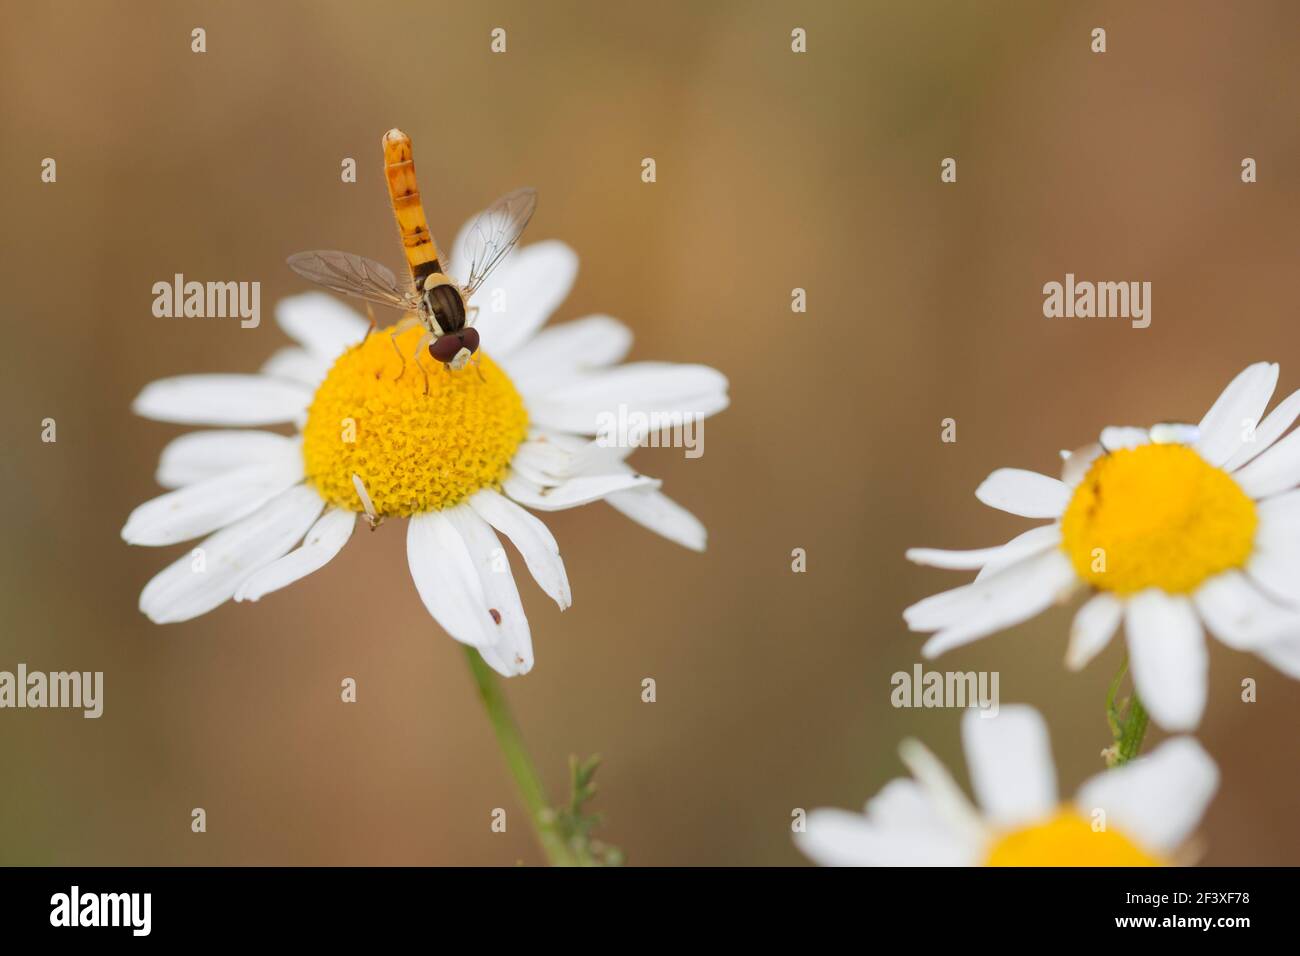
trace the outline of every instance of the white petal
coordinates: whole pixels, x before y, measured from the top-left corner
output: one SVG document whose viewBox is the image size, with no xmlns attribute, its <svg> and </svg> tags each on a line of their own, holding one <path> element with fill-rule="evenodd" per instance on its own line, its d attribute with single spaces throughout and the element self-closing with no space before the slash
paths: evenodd
<svg viewBox="0 0 1300 956">
<path fill-rule="evenodd" d="M 1291 394 L 1263 419 L 1255 430 L 1251 440 L 1243 441 L 1242 445 L 1222 467 L 1228 471 L 1234 471 L 1243 466 L 1272 445 L 1294 422 L 1300 414 L 1300 390 Z"/>
<path fill-rule="evenodd" d="M 540 398 L 529 401 L 530 420 L 541 427 L 578 434 L 593 435 L 611 423 L 644 417 L 654 432 L 666 427 L 676 427 L 717 413 L 727 407 L 727 378 L 708 366 L 645 362 L 627 364 L 605 371 L 582 376 Z"/>
<path fill-rule="evenodd" d="M 942 762 L 922 742 L 909 737 L 900 743 L 899 754 L 925 795 L 926 800 L 947 828 L 958 834 L 961 840 L 968 845 L 982 846 L 988 836 L 988 828 L 976 807 L 971 803 Z"/>
<path fill-rule="evenodd" d="M 453 638 L 463 643 L 483 648 L 496 642 L 495 628 L 488 612 L 485 595 L 475 562 L 462 537 L 443 512 L 428 512 L 415 515 L 408 521 L 407 546 L 408 562 L 412 577 L 423 603 L 440 626 Z"/>
<path fill-rule="evenodd" d="M 1213 761 L 1194 739 L 1179 737 L 1164 742 L 1150 753 L 1120 767 L 1097 774 L 1081 786 L 1074 804 L 1087 817 L 1098 809 L 1104 810 L 1106 823 L 1151 851 L 1170 853 L 1183 844 L 1199 823 L 1218 786 L 1219 772 Z"/>
<path fill-rule="evenodd" d="M 562 611 L 572 604 L 570 585 L 557 542 L 544 522 L 494 490 L 485 488 L 470 499 L 469 504 L 480 516 L 511 541 L 519 551 L 538 586 L 555 601 Z"/>
<path fill-rule="evenodd" d="M 515 386 L 523 394 L 543 394 L 580 373 L 614 365 L 625 357 L 632 344 L 632 333 L 625 325 L 605 315 L 594 315 L 545 329 L 509 355 L 502 362 Z"/>
<path fill-rule="evenodd" d="M 1209 629 L 1226 644 L 1237 649 L 1248 650 L 1290 634 L 1300 634 L 1300 612 L 1282 607 L 1269 600 L 1239 571 L 1227 571 L 1215 576 L 1200 586 L 1193 596 L 1194 603 Z"/>
<path fill-rule="evenodd" d="M 1257 502 L 1257 508 L 1261 524 L 1260 533 L 1267 535 L 1272 529 L 1269 525 L 1282 525 L 1286 533 L 1281 536 L 1285 544 L 1296 541 L 1300 527 L 1300 490 L 1294 490 Z"/>
<path fill-rule="evenodd" d="M 1070 489 L 1074 489 L 1081 480 L 1085 477 L 1093 463 L 1106 452 L 1099 441 L 1073 451 L 1062 450 L 1061 455 L 1063 461 L 1061 479 Z"/>
<path fill-rule="evenodd" d="M 627 473 L 630 469 L 625 465 L 625 460 L 637 446 L 621 447 L 562 433 L 535 431 L 520 445 L 511 461 L 511 466 L 523 476 L 542 487 L 554 487 L 579 474 Z"/>
<path fill-rule="evenodd" d="M 1300 484 L 1300 430 L 1295 430 L 1277 442 L 1244 467 L 1235 472 L 1233 476 L 1245 493 L 1254 498 L 1262 498 L 1277 494 Z"/>
<path fill-rule="evenodd" d="M 505 677 L 527 674 L 533 666 L 534 660 L 530 629 L 505 552 L 491 526 L 470 507 L 460 506 L 442 512 L 463 540 L 476 569 L 482 588 L 484 611 L 480 618 L 492 639 L 486 650 L 490 650 L 494 656 L 484 655 L 484 659 Z"/>
<path fill-rule="evenodd" d="M 510 463 L 513 472 L 532 486 L 536 486 L 539 490 L 553 487 L 563 482 L 565 478 L 560 478 L 539 469 L 532 457 L 523 453 L 528 443 L 526 442 L 520 445 Z"/>
<path fill-rule="evenodd" d="M 997 555 L 981 568 L 975 579 L 979 581 L 1008 567 L 1024 558 L 1041 552 L 1060 543 L 1060 523 L 1054 523 L 1049 525 L 1037 527 L 1023 533 L 1012 539 L 1003 546 L 1003 552 Z"/>
<path fill-rule="evenodd" d="M 1150 443 L 1150 430 L 1127 426 L 1110 426 L 1103 429 L 1100 438 L 1100 444 L 1105 452 L 1113 452 L 1118 450 L 1135 448 Z"/>
<path fill-rule="evenodd" d="M 575 252 L 561 241 L 547 240 L 514 250 L 474 294 L 471 304 L 480 309 L 474 324 L 481 336 L 484 349 L 493 356 L 507 356 L 532 338 L 570 292 L 578 271 L 578 258 Z"/>
<path fill-rule="evenodd" d="M 903 616 L 910 629 L 917 631 L 933 631 L 959 622 L 994 601 L 994 595 L 1009 588 L 1005 575 L 1015 573 L 1017 582 L 1030 572 L 1035 561 L 1042 561 L 1041 553 L 1015 562 L 996 574 L 932 595 L 917 602 L 904 610 Z"/>
<path fill-rule="evenodd" d="M 1070 490 L 1062 481 L 1037 473 L 1021 469 L 1003 468 L 995 471 L 980 485 L 976 492 L 977 499 L 989 506 L 1009 513 L 1031 518 L 1057 518 L 1064 512 L 1070 497 Z"/>
<path fill-rule="evenodd" d="M 924 600 L 906 611 L 905 616 L 913 630 L 927 630 L 939 628 L 922 647 L 922 656 L 931 657 L 1029 619 L 1065 597 L 1077 581 L 1069 559 L 1059 550 L 1051 550 L 1034 556 L 964 588 L 934 597 L 947 599 L 928 606 Z"/>
<path fill-rule="evenodd" d="M 515 676 L 521 672 L 513 669 L 508 656 L 499 646 L 483 646 L 475 649 L 481 658 L 495 671 L 505 677 Z"/>
<path fill-rule="evenodd" d="M 299 446 L 297 439 L 271 432 L 254 430 L 206 430 L 186 433 L 171 441 L 162 451 L 156 478 L 158 485 L 167 488 L 178 488 L 231 471 L 246 465 L 273 462 L 295 453 Z"/>
<path fill-rule="evenodd" d="M 1290 636 L 1253 648 L 1256 654 L 1275 668 L 1290 677 L 1300 680 L 1300 637 Z"/>
<path fill-rule="evenodd" d="M 1170 445 L 1182 445 L 1190 447 L 1194 447 L 1201 438 L 1200 426 L 1174 422 L 1162 422 L 1151 426 L 1148 431 L 1150 441 L 1155 444 Z"/>
<path fill-rule="evenodd" d="M 271 357 L 260 369 L 260 374 L 267 376 L 287 379 L 314 389 L 324 380 L 331 366 L 329 360 L 297 347 L 285 347 L 275 352 Z"/>
<path fill-rule="evenodd" d="M 1006 544 L 979 549 L 957 550 L 922 548 L 910 548 L 905 553 L 905 558 L 918 565 L 953 570 L 973 570 L 981 568 L 1002 551 Z"/>
<path fill-rule="evenodd" d="M 213 609 L 231 598 L 242 581 L 254 572 L 287 553 L 310 527 L 325 505 L 315 490 L 301 484 L 271 500 L 256 512 L 216 533 L 154 577 L 142 591 L 139 609 L 157 624 L 189 620 Z"/>
<path fill-rule="evenodd" d="M 1123 603 L 1109 593 L 1102 592 L 1097 594 L 1080 607 L 1073 620 L 1066 657 L 1066 666 L 1072 670 L 1080 670 L 1098 654 L 1109 642 L 1118 628 L 1123 615 Z"/>
<path fill-rule="evenodd" d="M 456 640 L 481 648 L 485 661 L 507 677 L 525 673 L 534 665 L 529 628 L 505 554 L 491 528 L 471 508 L 459 507 L 443 511 L 415 515 L 408 523 L 408 562 L 419 594 L 436 621 Z"/>
<path fill-rule="evenodd" d="M 211 374 L 180 376 L 156 381 L 146 386 L 133 402 L 133 411 L 140 416 L 160 421 L 184 424 L 231 426 L 255 426 L 295 421 L 305 410 L 312 397 L 311 392 L 302 386 L 285 380 L 255 375 Z"/>
<path fill-rule="evenodd" d="M 275 307 L 275 318 L 285 332 L 316 356 L 332 360 L 349 347 L 362 341 L 369 328 L 369 321 L 336 297 L 325 292 L 313 291 L 282 299 Z"/>
<path fill-rule="evenodd" d="M 130 544 L 152 546 L 169 545 L 196 538 L 226 526 L 254 512 L 271 499 L 302 480 L 303 466 L 296 453 L 276 462 L 248 465 L 167 493 L 143 503 L 133 510 L 121 532 L 122 539 Z"/>
<path fill-rule="evenodd" d="M 944 829 L 944 820 L 931 801 L 928 793 L 917 780 L 906 778 L 895 778 L 887 783 L 878 794 L 867 801 L 864 812 L 873 822 L 891 828 L 922 829 Z"/>
<path fill-rule="evenodd" d="M 994 561 L 1010 563 L 1043 550 L 1059 542 L 1060 538 L 1059 525 L 1053 524 L 1032 529 L 1001 545 L 976 550 L 951 550 L 920 548 L 908 549 L 904 557 L 918 565 L 949 569 L 979 569 Z"/>
<path fill-rule="evenodd" d="M 975 849 L 947 830 L 938 822 L 902 826 L 894 825 L 860 814 L 834 809 L 815 809 L 808 815 L 805 832 L 795 834 L 798 849 L 815 862 L 824 866 L 970 866 L 979 861 Z M 893 787 L 900 784 L 916 786 L 909 781 L 895 780 L 882 791 L 881 798 Z"/>
<path fill-rule="evenodd" d="M 1293 606 L 1300 605 L 1300 551 L 1289 549 L 1282 551 L 1260 548 L 1252 555 L 1246 567 L 1248 575 L 1263 591 L 1274 599 Z"/>
<path fill-rule="evenodd" d="M 235 601 L 256 601 L 267 594 L 287 586 L 313 573 L 323 567 L 338 554 L 350 538 L 356 522 L 356 514 L 345 510 L 331 507 L 321 516 L 307 533 L 299 547 L 254 573 L 241 583 L 234 596 Z"/>
<path fill-rule="evenodd" d="M 1199 423 L 1199 437 L 1195 445 L 1197 451 L 1212 465 L 1221 466 L 1236 454 L 1243 444 L 1243 439 L 1255 429 L 1276 387 L 1279 371 L 1278 364 L 1261 362 L 1246 367 L 1226 388 Z"/>
<path fill-rule="evenodd" d="M 581 471 L 581 467 L 575 467 L 574 454 L 570 449 L 555 441 L 548 434 L 535 434 L 526 439 L 518 448 L 511 462 L 512 467 L 542 486 L 553 486 Z"/>
<path fill-rule="evenodd" d="M 697 517 L 658 490 L 649 486 L 632 490 L 612 493 L 604 499 L 610 506 L 635 522 L 675 543 L 694 551 L 704 552 L 707 542 L 707 530 Z"/>
<path fill-rule="evenodd" d="M 1203 713 L 1207 692 L 1208 653 L 1199 620 L 1190 600 L 1151 588 L 1129 598 L 1126 609 L 1126 626 L 1132 674 L 1136 689 L 1146 709 L 1158 725 L 1167 730 L 1180 731 L 1194 729 Z"/>
<path fill-rule="evenodd" d="M 614 493 L 637 488 L 658 488 L 660 484 L 658 480 L 634 473 L 612 473 L 592 475 L 578 475 L 552 487 L 541 487 L 513 472 L 508 474 L 503 484 L 505 493 L 518 503 L 535 510 L 546 511 L 562 510 L 587 504 L 605 498 Z"/>
<path fill-rule="evenodd" d="M 997 827 L 1019 827 L 1049 816 L 1057 805 L 1055 770 L 1046 726 L 1037 710 L 1024 705 L 1008 705 L 991 718 L 984 711 L 968 710 L 962 718 L 962 737 L 973 788 L 979 803 L 990 823 Z"/>
</svg>

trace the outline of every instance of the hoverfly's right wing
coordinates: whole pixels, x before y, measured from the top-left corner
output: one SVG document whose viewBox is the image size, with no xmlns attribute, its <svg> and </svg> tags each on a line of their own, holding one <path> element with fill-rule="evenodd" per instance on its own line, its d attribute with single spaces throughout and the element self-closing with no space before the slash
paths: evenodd
<svg viewBox="0 0 1300 956">
<path fill-rule="evenodd" d="M 530 188 L 520 188 L 502 197 L 480 215 L 469 228 L 465 241 L 464 250 L 469 260 L 464 286 L 466 298 L 471 297 L 487 277 L 514 246 L 536 209 L 537 192 Z"/>
<path fill-rule="evenodd" d="M 358 255 L 337 251 L 317 250 L 291 255 L 286 262 L 294 272 L 333 291 L 404 311 L 413 310 L 417 304 L 415 296 L 400 286 L 393 272 L 381 264 Z"/>
</svg>

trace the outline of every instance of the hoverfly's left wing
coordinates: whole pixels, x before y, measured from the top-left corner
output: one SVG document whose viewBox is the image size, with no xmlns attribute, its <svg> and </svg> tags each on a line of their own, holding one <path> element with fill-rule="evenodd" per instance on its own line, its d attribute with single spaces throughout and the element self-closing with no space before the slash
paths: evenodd
<svg viewBox="0 0 1300 956">
<path fill-rule="evenodd" d="M 333 291 L 404 311 L 412 310 L 416 304 L 415 297 L 400 286 L 393 272 L 378 262 L 350 253 L 326 250 L 317 250 L 295 254 L 287 259 L 287 263 L 294 272 Z"/>
<path fill-rule="evenodd" d="M 530 188 L 521 188 L 502 197 L 480 215 L 468 229 L 464 246 L 469 265 L 464 289 L 467 299 L 471 296 L 516 243 L 534 213 L 537 202 L 537 192 Z"/>
</svg>

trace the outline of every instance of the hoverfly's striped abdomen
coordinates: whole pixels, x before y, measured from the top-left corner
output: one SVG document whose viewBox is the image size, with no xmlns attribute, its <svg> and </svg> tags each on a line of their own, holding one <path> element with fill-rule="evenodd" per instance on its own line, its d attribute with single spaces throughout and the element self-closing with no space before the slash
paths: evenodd
<svg viewBox="0 0 1300 956">
<path fill-rule="evenodd" d="M 442 271 L 438 250 L 428 227 L 416 180 L 411 139 L 402 130 L 392 129 L 383 136 L 385 172 L 391 202 L 400 233 L 406 260 L 417 290 L 422 290 L 424 277 Z"/>
</svg>

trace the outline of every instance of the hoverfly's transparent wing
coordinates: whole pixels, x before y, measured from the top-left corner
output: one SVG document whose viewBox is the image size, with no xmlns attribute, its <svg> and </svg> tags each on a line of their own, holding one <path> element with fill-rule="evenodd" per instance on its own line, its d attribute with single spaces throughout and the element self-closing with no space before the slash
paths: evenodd
<svg viewBox="0 0 1300 956">
<path fill-rule="evenodd" d="M 338 251 L 316 250 L 289 256 L 287 263 L 294 272 L 333 291 L 404 311 L 412 310 L 416 304 L 414 296 L 400 286 L 393 272 L 381 264 L 358 255 Z"/>
<path fill-rule="evenodd" d="M 464 246 L 469 265 L 464 289 L 467 299 L 472 295 L 515 244 L 535 211 L 537 200 L 536 190 L 522 187 L 502 197 L 480 215 L 468 229 Z"/>
</svg>

